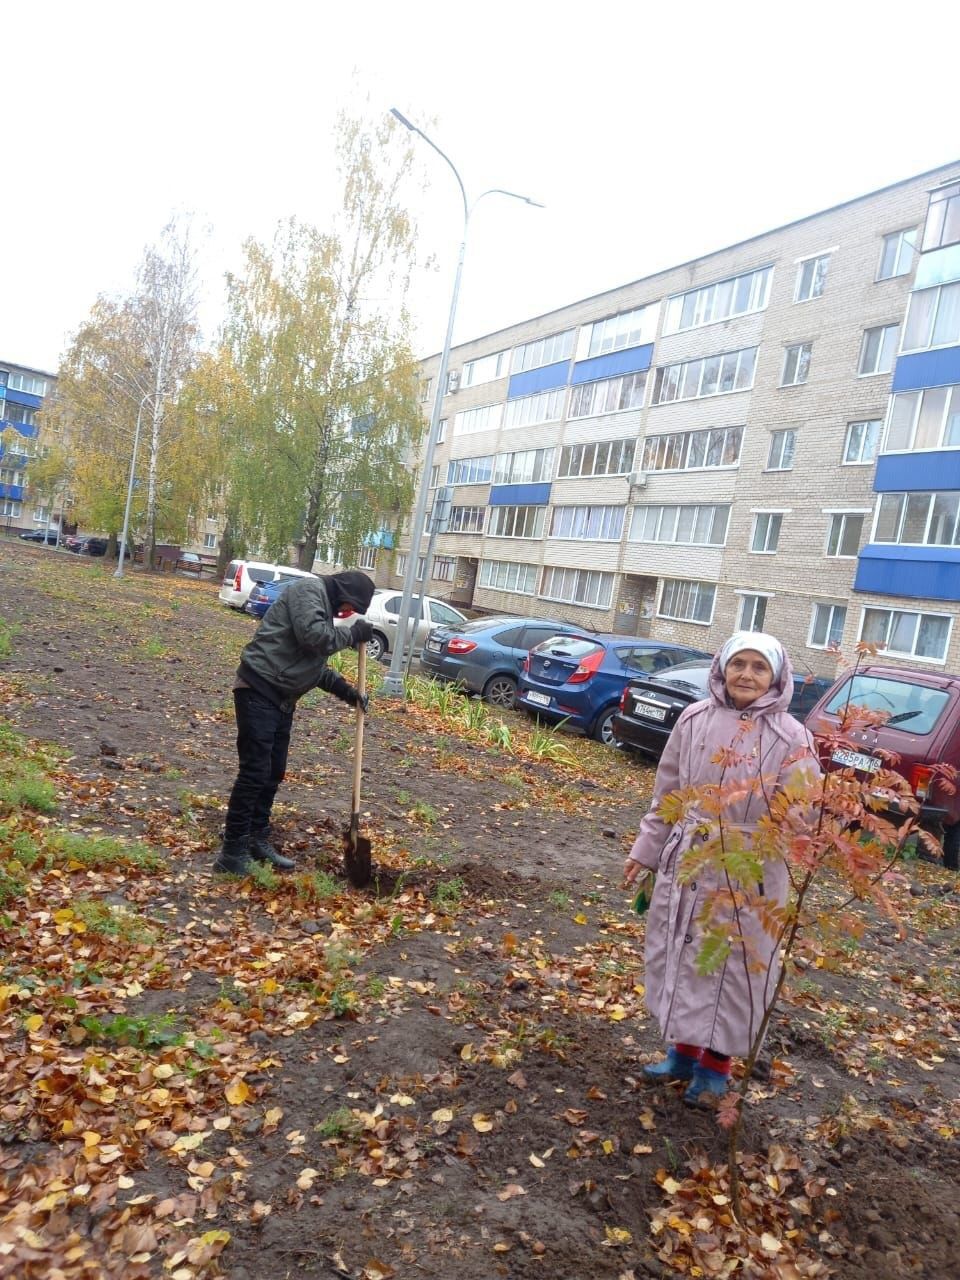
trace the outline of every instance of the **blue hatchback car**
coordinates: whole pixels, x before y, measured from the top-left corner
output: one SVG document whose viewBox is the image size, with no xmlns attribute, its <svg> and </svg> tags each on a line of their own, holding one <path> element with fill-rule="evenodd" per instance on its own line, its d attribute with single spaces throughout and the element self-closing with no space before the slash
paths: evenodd
<svg viewBox="0 0 960 1280">
<path fill-rule="evenodd" d="M 258 619 L 262 619 L 266 612 L 283 591 L 298 579 L 294 578 L 286 578 L 268 582 L 258 582 L 251 591 L 243 607 L 244 611 L 248 612 Z"/>
<path fill-rule="evenodd" d="M 664 641 L 608 634 L 555 636 L 530 651 L 520 677 L 517 702 L 528 711 L 549 720 L 562 721 L 606 744 L 613 744 L 612 720 L 618 710 L 623 690 L 632 678 L 648 675 L 694 658 L 711 658 L 706 652 Z"/>
</svg>

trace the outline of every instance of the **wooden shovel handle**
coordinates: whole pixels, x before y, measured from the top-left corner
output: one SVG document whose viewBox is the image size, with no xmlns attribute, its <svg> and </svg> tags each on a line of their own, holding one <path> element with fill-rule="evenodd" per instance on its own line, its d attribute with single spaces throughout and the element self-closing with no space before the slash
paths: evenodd
<svg viewBox="0 0 960 1280">
<path fill-rule="evenodd" d="M 359 815 L 361 780 L 364 724 L 365 717 L 362 707 L 358 702 L 356 709 L 355 747 L 352 795 L 352 816 Z M 367 645 L 363 642 L 358 649 L 357 690 L 362 697 L 366 690 L 366 671 Z"/>
</svg>

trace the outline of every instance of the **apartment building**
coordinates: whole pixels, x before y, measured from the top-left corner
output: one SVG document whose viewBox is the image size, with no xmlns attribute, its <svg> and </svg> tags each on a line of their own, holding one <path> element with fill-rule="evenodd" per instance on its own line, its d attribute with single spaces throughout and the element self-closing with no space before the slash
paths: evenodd
<svg viewBox="0 0 960 1280">
<path fill-rule="evenodd" d="M 0 360 L 0 528 L 24 530 L 46 527 L 51 513 L 42 505 L 31 505 L 26 498 L 26 479 L 30 458 L 36 455 L 37 415 L 57 382 L 54 374 Z"/>
<path fill-rule="evenodd" d="M 450 499 L 450 518 L 437 536 L 429 591 L 462 605 L 487 611 L 562 616 L 598 630 L 647 635 L 712 648 L 737 627 L 769 630 L 782 637 L 799 669 L 832 675 L 834 643 L 849 653 L 860 638 L 880 644 L 887 661 L 960 671 L 960 171 L 959 163 L 917 176 L 709 255 L 462 345 L 452 351 L 431 490 Z M 394 558 L 370 548 L 366 564 L 390 587 L 403 583 L 404 537 Z M 423 360 L 424 411 L 429 416 L 440 358 Z"/>
</svg>

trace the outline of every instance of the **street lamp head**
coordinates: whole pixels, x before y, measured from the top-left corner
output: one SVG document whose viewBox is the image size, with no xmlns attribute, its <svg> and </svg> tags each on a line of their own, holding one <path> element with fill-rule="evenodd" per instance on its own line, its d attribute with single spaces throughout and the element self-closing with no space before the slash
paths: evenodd
<svg viewBox="0 0 960 1280">
<path fill-rule="evenodd" d="M 394 117 L 407 129 L 414 132 L 419 132 L 415 126 L 398 110 L 395 108 L 390 108 L 390 114 Z"/>
</svg>

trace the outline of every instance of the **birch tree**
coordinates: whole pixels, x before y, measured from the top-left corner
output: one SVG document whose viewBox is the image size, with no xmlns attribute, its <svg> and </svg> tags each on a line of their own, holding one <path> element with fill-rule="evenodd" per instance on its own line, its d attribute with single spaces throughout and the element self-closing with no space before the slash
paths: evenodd
<svg viewBox="0 0 960 1280">
<path fill-rule="evenodd" d="M 400 195 L 411 175 L 412 153 L 390 119 L 374 128 L 344 117 L 337 126 L 343 197 L 333 230 L 325 231 L 292 220 L 280 226 L 272 248 L 249 240 L 243 273 L 228 279 L 229 301 L 225 345 L 243 387 L 228 482 L 239 525 L 259 531 L 265 552 L 280 555 L 290 543 L 298 544 L 300 567 L 310 568 L 322 540 L 334 560 L 354 564 L 363 541 L 386 524 L 394 527 L 412 498 L 411 459 L 424 425 L 416 397 L 416 368 L 408 340 L 409 322 L 405 304 L 415 255 L 415 231 Z"/>
</svg>

